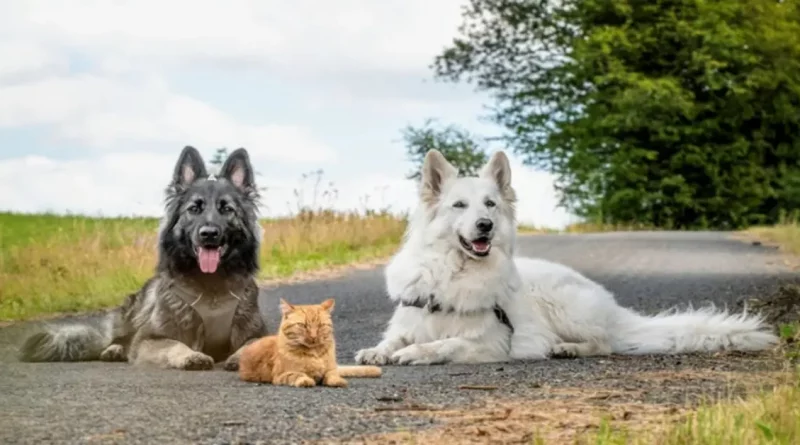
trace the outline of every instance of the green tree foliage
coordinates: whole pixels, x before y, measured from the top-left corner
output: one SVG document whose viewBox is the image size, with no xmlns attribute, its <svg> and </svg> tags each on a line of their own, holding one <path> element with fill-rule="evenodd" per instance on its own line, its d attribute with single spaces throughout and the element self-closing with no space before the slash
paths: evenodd
<svg viewBox="0 0 800 445">
<path fill-rule="evenodd" d="M 529 163 L 555 172 L 562 205 L 578 214 L 611 223 L 649 224 L 674 228 L 730 228 L 775 221 L 782 210 L 793 210 L 800 205 L 800 1 L 782 0 L 473 0 L 464 10 L 459 36 L 435 59 L 434 68 L 438 78 L 475 82 L 480 90 L 491 93 L 496 103 L 492 117 L 508 130 L 508 144 Z"/>
<path fill-rule="evenodd" d="M 219 167 L 221 167 L 227 158 L 229 153 L 227 148 L 217 148 L 209 162 L 212 165 Z"/>
<path fill-rule="evenodd" d="M 221 168 L 227 158 L 228 158 L 229 152 L 227 148 L 223 147 L 215 150 L 212 156 L 209 161 L 209 164 L 218 167 L 216 168 Z M 262 186 L 257 188 L 261 193 L 265 193 L 268 189 L 264 186 Z M 261 176 L 263 175 L 257 170 L 254 172 L 256 176 Z"/>
<path fill-rule="evenodd" d="M 429 119 L 419 128 L 408 126 L 401 131 L 406 146 L 408 159 L 415 165 L 414 170 L 407 175 L 407 179 L 419 179 L 421 169 L 425 156 L 429 150 L 436 149 L 442 153 L 448 161 L 458 168 L 461 175 L 476 175 L 488 159 L 484 141 L 479 137 L 456 125 L 441 126 L 436 124 L 434 120 Z"/>
</svg>

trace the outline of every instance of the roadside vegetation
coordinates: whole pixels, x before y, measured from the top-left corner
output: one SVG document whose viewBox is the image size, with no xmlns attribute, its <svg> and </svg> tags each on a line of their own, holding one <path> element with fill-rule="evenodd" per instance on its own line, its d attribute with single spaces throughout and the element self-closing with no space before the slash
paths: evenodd
<svg viewBox="0 0 800 445">
<path fill-rule="evenodd" d="M 683 417 L 683 421 L 634 432 L 615 429 L 608 423 L 603 423 L 598 434 L 583 442 L 603 445 L 633 444 L 650 445 L 728 445 L 795 444 L 800 443 L 800 287 L 795 285 L 782 288 L 775 300 L 780 302 L 784 322 L 779 325 L 782 341 L 781 352 L 785 357 L 787 374 L 785 380 L 770 391 L 755 394 L 741 400 L 725 400 L 703 406 Z M 800 223 L 792 219 L 786 219 L 773 227 L 756 227 L 745 232 L 766 243 L 776 243 L 781 250 L 800 255 Z"/>
<path fill-rule="evenodd" d="M 33 215 L 0 213 L 0 320 L 22 320 L 49 314 L 92 310 L 117 305 L 127 293 L 135 291 L 153 272 L 156 260 L 156 237 L 159 221 L 154 218 L 92 218 L 80 216 Z M 262 279 L 282 278 L 309 271 L 352 263 L 366 262 L 387 256 L 396 248 L 405 227 L 405 219 L 386 213 L 341 213 L 324 211 L 303 211 L 292 218 L 266 219 L 261 222 L 264 232 L 261 251 Z"/>
</svg>

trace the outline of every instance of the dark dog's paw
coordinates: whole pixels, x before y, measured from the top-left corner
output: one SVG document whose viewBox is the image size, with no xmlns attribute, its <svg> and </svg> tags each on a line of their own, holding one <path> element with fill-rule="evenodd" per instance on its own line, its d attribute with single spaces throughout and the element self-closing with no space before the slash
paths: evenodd
<svg viewBox="0 0 800 445">
<path fill-rule="evenodd" d="M 239 370 L 239 357 L 237 356 L 231 356 L 225 361 L 223 369 L 226 371 L 230 371 L 234 372 Z"/>
<path fill-rule="evenodd" d="M 112 344 L 105 349 L 100 355 L 99 360 L 107 362 L 123 362 L 127 360 L 123 346 L 116 344 Z"/>
<path fill-rule="evenodd" d="M 209 370 L 213 369 L 214 365 L 214 360 L 209 356 L 199 352 L 195 352 L 188 355 L 181 361 L 180 365 L 180 369 L 187 370 Z"/>
</svg>

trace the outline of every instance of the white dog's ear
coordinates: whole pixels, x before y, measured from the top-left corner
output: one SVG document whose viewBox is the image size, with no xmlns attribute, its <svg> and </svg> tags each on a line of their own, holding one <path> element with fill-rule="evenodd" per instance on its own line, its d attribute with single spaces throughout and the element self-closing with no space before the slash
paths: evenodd
<svg viewBox="0 0 800 445">
<path fill-rule="evenodd" d="M 420 192 L 422 201 L 429 205 L 435 204 L 442 191 L 443 183 L 458 176 L 458 169 L 449 163 L 443 155 L 437 150 L 431 149 L 427 153 L 424 159 L 421 174 L 421 187 Z"/>
<path fill-rule="evenodd" d="M 516 195 L 514 190 L 511 185 L 511 172 L 510 165 L 507 155 L 502 151 L 495 152 L 487 163 L 481 170 L 480 177 L 494 181 L 497 185 L 503 196 L 504 202 L 513 203 L 516 201 Z"/>
</svg>

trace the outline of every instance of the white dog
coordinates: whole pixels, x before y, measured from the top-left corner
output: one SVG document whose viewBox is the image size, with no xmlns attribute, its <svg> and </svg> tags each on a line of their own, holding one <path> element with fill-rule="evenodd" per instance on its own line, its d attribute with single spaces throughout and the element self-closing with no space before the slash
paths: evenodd
<svg viewBox="0 0 800 445">
<path fill-rule="evenodd" d="M 389 298 L 399 303 L 379 344 L 356 353 L 356 361 L 363 364 L 388 364 L 481 363 L 507 361 L 513 359 L 543 359 L 553 356 L 583 356 L 617 354 L 663 354 L 726 350 L 753 351 L 767 349 L 779 341 L 759 316 L 733 315 L 711 308 L 682 312 L 671 311 L 652 316 L 641 315 L 617 304 L 613 295 L 603 287 L 566 266 L 536 259 L 515 258 L 515 192 L 511 186 L 510 167 L 505 153 L 496 152 L 478 177 L 459 177 L 457 170 L 437 150 L 431 150 L 424 160 L 419 205 L 412 217 L 402 247 L 384 271 Z"/>
</svg>

